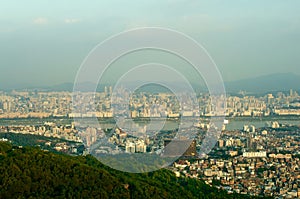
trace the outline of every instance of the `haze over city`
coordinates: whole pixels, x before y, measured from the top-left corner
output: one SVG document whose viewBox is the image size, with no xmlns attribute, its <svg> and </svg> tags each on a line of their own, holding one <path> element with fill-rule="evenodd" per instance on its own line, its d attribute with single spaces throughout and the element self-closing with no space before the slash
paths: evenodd
<svg viewBox="0 0 300 199">
<path fill-rule="evenodd" d="M 227 2 L 215 0 L 211 1 L 186 1 L 182 0 L 168 1 L 79 1 L 75 3 L 71 1 L 52 2 L 31 0 L 24 2 L 11 1 L 1 2 L 0 35 L 0 50 L 1 54 L 0 67 L 1 71 L 0 78 L 1 89 L 10 88 L 16 88 L 49 86 L 74 81 L 78 69 L 84 59 L 95 46 L 110 36 L 129 29 L 150 26 L 169 28 L 182 32 L 190 36 L 200 43 L 208 52 L 216 63 L 225 82 L 277 73 L 292 73 L 300 76 L 298 51 L 300 51 L 300 30 L 299 26 L 300 16 L 298 10 L 300 2 L 295 0 L 287 3 L 279 0 L 272 1 L 268 0 L 263 3 L 257 0 L 251 1 L 233 1 Z M 148 59 L 144 57 L 140 59 Z M 113 72 L 117 72 L 116 68 Z"/>
<path fill-rule="evenodd" d="M 300 1 L 264 0 L 169 0 L 163 1 L 153 0 L 54 1 L 38 0 L 17 1 L 13 0 L 0 2 L 0 198 L 192 198 L 214 199 L 265 198 L 300 198 L 300 55 Z"/>
</svg>

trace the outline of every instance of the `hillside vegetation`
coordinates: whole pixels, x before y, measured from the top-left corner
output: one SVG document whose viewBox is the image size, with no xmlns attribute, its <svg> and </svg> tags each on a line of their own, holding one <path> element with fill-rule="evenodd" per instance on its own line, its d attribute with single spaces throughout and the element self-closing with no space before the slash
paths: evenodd
<svg viewBox="0 0 300 199">
<path fill-rule="evenodd" d="M 47 152 L 35 147 L 15 147 L 6 142 L 0 142 L 0 198 L 177 198 L 245 198 L 246 196 L 234 194 L 228 195 L 225 191 L 221 191 L 207 185 L 201 181 L 193 179 L 181 178 L 176 178 L 171 171 L 164 169 L 153 172 L 141 174 L 136 174 L 126 173 L 114 170 L 107 167 L 91 156 L 79 156 L 75 157 Z"/>
</svg>

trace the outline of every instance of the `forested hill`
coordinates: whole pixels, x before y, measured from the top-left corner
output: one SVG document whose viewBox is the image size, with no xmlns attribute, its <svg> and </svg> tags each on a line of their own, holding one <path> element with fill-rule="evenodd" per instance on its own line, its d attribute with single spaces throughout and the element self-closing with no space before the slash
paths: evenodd
<svg viewBox="0 0 300 199">
<path fill-rule="evenodd" d="M 211 187 L 198 180 L 182 178 L 176 178 L 171 171 L 163 169 L 159 171 L 142 174 L 133 174 L 120 172 L 109 168 L 103 165 L 93 157 L 89 156 L 81 156 L 73 157 L 65 155 L 61 155 L 43 151 L 38 148 L 30 147 L 14 147 L 10 144 L 6 142 L 0 142 L 0 198 L 177 198 L 245 198 L 245 196 L 233 194 L 227 195 L 225 191 L 221 191 Z"/>
</svg>

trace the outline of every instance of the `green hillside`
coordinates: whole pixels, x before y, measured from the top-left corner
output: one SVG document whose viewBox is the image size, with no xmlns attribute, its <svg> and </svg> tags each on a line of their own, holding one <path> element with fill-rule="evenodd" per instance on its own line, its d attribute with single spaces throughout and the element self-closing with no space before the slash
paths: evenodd
<svg viewBox="0 0 300 199">
<path fill-rule="evenodd" d="M 22 147 L 24 148 L 15 147 L 6 142 L 0 142 L 0 198 L 245 198 L 245 196 L 233 194 L 229 195 L 224 192 L 211 187 L 198 180 L 181 178 L 176 178 L 172 172 L 164 169 L 154 172 L 142 174 L 134 174 L 121 172 L 108 168 L 91 156 L 80 156 L 74 157 L 46 152 L 34 147 Z"/>
</svg>

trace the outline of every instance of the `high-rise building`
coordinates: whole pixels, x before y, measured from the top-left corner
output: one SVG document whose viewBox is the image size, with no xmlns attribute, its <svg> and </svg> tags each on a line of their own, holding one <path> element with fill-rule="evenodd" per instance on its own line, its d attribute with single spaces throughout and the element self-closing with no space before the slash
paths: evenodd
<svg viewBox="0 0 300 199">
<path fill-rule="evenodd" d="M 126 153 L 135 153 L 136 148 L 135 150 L 135 144 L 131 142 L 127 142 L 125 148 Z"/>
<path fill-rule="evenodd" d="M 104 93 L 106 97 L 108 93 L 107 86 L 104 87 Z"/>
<path fill-rule="evenodd" d="M 146 151 L 146 146 L 144 142 L 145 141 L 138 141 L 137 143 L 136 141 L 135 148 L 135 152 L 140 153 L 145 153 Z"/>
<path fill-rule="evenodd" d="M 224 146 L 224 140 L 219 140 L 218 143 L 219 148 L 225 147 Z"/>
<path fill-rule="evenodd" d="M 111 97 L 112 93 L 112 86 L 110 86 L 109 89 L 109 94 Z"/>
</svg>

